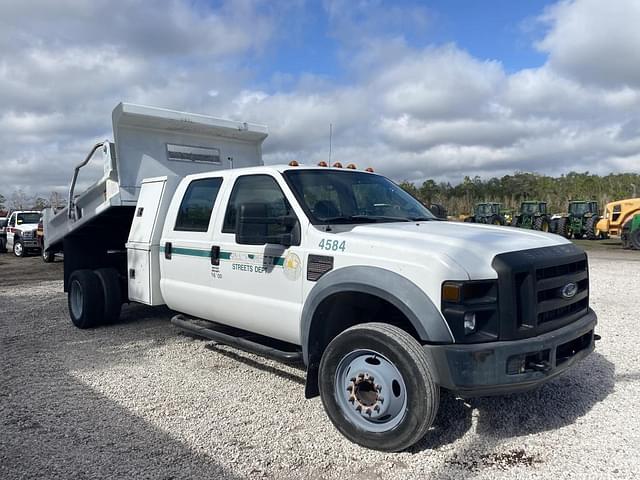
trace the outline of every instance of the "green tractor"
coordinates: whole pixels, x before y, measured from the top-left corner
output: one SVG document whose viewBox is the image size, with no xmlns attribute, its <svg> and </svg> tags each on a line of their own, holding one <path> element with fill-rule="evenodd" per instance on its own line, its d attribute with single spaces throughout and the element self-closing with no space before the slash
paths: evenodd
<svg viewBox="0 0 640 480">
<path fill-rule="evenodd" d="M 473 215 L 464 219 L 465 222 L 490 224 L 497 225 L 505 225 L 505 220 L 503 215 L 501 212 L 501 203 L 486 202 L 476 204 Z"/>
<path fill-rule="evenodd" d="M 511 225 L 520 228 L 532 229 L 545 232 L 549 232 L 550 228 L 550 218 L 547 212 L 547 203 L 540 201 L 526 201 L 521 203 L 520 210 L 513 216 Z"/>
<path fill-rule="evenodd" d="M 622 230 L 621 237 L 623 248 L 627 249 L 631 249 L 640 250 L 640 214 L 636 214 L 628 221 L 623 225 Z"/>
<path fill-rule="evenodd" d="M 597 224 L 600 219 L 598 204 L 596 201 L 570 201 L 568 208 L 568 215 L 564 215 L 557 219 L 557 224 L 554 232 L 568 239 L 572 238 L 579 239 L 585 237 L 590 240 L 604 238 L 602 232 L 597 228 Z"/>
</svg>

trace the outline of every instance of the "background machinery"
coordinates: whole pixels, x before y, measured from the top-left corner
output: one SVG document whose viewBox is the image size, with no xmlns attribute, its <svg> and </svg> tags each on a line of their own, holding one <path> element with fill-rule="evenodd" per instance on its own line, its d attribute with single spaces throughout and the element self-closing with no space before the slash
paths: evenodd
<svg viewBox="0 0 640 480">
<path fill-rule="evenodd" d="M 505 220 L 502 212 L 500 203 L 487 202 L 476 204 L 473 215 L 465 218 L 463 221 L 473 223 L 481 223 L 497 225 L 505 225 Z"/>
<path fill-rule="evenodd" d="M 513 217 L 511 225 L 520 228 L 532 229 L 545 232 L 550 232 L 550 217 L 547 212 L 547 203 L 540 201 L 526 201 L 521 203 L 520 210 Z"/>
</svg>

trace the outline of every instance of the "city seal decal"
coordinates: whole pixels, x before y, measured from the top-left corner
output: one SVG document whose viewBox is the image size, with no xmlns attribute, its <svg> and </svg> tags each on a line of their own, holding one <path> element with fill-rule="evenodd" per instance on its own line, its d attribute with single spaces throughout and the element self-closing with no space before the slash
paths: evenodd
<svg viewBox="0 0 640 480">
<path fill-rule="evenodd" d="M 284 259 L 283 266 L 284 274 L 286 278 L 290 280 L 294 280 L 298 279 L 301 273 L 302 269 L 302 264 L 300 259 L 298 255 L 292 252 L 289 252 Z"/>
</svg>

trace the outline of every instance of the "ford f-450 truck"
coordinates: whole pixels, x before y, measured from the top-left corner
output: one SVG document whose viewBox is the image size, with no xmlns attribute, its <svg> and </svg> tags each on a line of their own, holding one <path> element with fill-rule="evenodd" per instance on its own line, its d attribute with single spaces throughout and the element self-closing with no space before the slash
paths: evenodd
<svg viewBox="0 0 640 480">
<path fill-rule="evenodd" d="M 6 228 L 6 248 L 11 249 L 16 257 L 22 257 L 31 251 L 35 251 L 40 252 L 40 247 L 36 237 L 36 233 L 41 216 L 41 212 L 37 211 L 13 211 L 9 217 Z"/>
<path fill-rule="evenodd" d="M 111 197 L 95 196 L 102 202 L 85 211 L 65 212 L 66 227 L 54 217 L 45 222 L 46 247 L 55 250 L 55 238 L 64 243 L 65 283 L 72 322 L 82 329 L 115 321 L 124 301 L 166 306 L 180 313 L 171 321 L 182 329 L 232 346 L 286 360 L 300 360 L 307 366 L 306 397 L 320 396 L 329 418 L 343 435 L 362 446 L 385 451 L 399 451 L 415 443 L 426 433 L 437 413 L 441 388 L 463 396 L 500 394 L 528 390 L 562 373 L 594 350 L 596 315 L 589 307 L 589 277 L 586 253 L 562 237 L 542 232 L 442 221 L 392 181 L 372 171 L 322 166 L 261 166 L 260 145 L 267 131 L 257 125 L 233 124 L 192 115 L 123 104 L 114 111 L 115 144 L 103 149 L 112 169 L 140 180 L 112 175 Z M 182 176 L 174 167 L 186 163 L 207 170 Z M 83 228 L 73 226 L 88 215 Z"/>
</svg>

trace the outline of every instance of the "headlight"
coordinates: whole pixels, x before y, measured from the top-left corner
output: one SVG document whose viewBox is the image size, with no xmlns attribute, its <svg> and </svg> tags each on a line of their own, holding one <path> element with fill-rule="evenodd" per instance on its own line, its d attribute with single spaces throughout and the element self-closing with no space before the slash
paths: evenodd
<svg viewBox="0 0 640 480">
<path fill-rule="evenodd" d="M 479 281 L 447 281 L 442 284 L 442 312 L 457 343 L 477 343 L 498 340 L 498 288 L 496 280 L 483 280 Z"/>
</svg>

